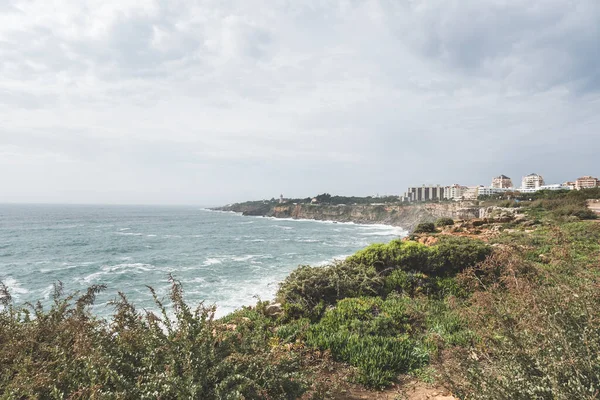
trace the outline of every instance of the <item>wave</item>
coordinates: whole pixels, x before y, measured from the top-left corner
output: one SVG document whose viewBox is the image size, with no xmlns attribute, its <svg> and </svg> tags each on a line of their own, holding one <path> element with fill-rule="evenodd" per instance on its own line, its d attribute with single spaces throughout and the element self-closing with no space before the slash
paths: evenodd
<svg viewBox="0 0 600 400">
<path fill-rule="evenodd" d="M 106 265 L 102 266 L 100 271 L 96 271 L 81 278 L 75 278 L 75 281 L 83 282 L 89 284 L 99 280 L 99 278 L 103 276 L 116 275 L 121 275 L 129 273 L 137 274 L 141 274 L 157 270 L 155 266 L 150 264 L 138 263 L 121 263 L 123 264 L 110 265 Z"/>
<path fill-rule="evenodd" d="M 335 256 L 329 259 L 312 264 L 313 266 L 318 267 L 326 266 L 331 264 L 336 261 L 342 261 L 348 257 L 352 255 L 353 254 L 343 254 L 341 255 Z"/>
<path fill-rule="evenodd" d="M 274 228 L 276 228 L 284 230 L 293 230 L 294 228 L 292 227 L 279 225 L 275 225 Z"/>
<path fill-rule="evenodd" d="M 247 255 L 243 256 L 235 256 L 231 258 L 234 261 L 240 262 L 241 261 L 248 261 L 254 258 L 259 257 L 258 255 Z"/>
<path fill-rule="evenodd" d="M 215 258 L 207 258 L 205 262 L 202 265 L 204 266 L 217 265 L 222 263 L 223 261 L 221 259 Z"/>
<path fill-rule="evenodd" d="M 0 278 L 0 279 L 7 288 L 10 294 L 13 295 L 24 295 L 29 293 L 29 290 L 22 288 L 20 282 L 19 282 L 14 278 L 11 276 L 7 276 L 9 277 Z"/>
<path fill-rule="evenodd" d="M 75 264 L 74 264 L 72 265 L 68 265 L 61 267 L 47 268 L 43 268 L 38 271 L 42 273 L 47 273 L 66 270 L 77 268 L 80 266 Z"/>
</svg>

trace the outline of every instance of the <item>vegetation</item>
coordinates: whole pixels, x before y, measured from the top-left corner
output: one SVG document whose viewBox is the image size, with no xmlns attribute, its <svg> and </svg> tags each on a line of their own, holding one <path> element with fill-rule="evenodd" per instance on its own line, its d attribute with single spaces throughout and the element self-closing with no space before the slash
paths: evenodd
<svg viewBox="0 0 600 400">
<path fill-rule="evenodd" d="M 404 373 L 449 387 L 461 399 L 597 399 L 600 393 L 600 225 L 585 206 L 587 198 L 600 198 L 600 190 L 563 193 L 539 193 L 524 201 L 496 200 L 523 207 L 520 218 L 505 222 L 483 221 L 457 225 L 442 220 L 408 240 L 372 245 L 343 260 L 324 267 L 301 266 L 281 284 L 276 300 L 281 303 L 281 312 L 271 314 L 265 301 L 216 320 L 213 309 L 201 306 L 192 311 L 183 300 L 182 286 L 174 279 L 169 308 L 155 297 L 160 313 L 140 312 L 122 295 L 114 301 L 115 315 L 108 321 L 95 318 L 89 309 L 101 287 L 91 287 L 86 294 L 65 296 L 58 284 L 51 309 L 45 310 L 40 305 L 14 306 L 5 287 L 0 295 L 4 305 L 0 315 L 0 398 L 154 398 L 257 399 L 330 398 L 347 379 L 370 388 L 384 389 Z"/>
<path fill-rule="evenodd" d="M 437 227 L 451 226 L 454 225 L 454 220 L 451 218 L 438 218 L 440 219 L 436 220 L 435 225 Z"/>
<path fill-rule="evenodd" d="M 436 229 L 434 223 L 428 222 L 424 222 L 419 224 L 418 224 L 413 231 L 413 233 L 432 233 L 436 232 Z"/>
</svg>

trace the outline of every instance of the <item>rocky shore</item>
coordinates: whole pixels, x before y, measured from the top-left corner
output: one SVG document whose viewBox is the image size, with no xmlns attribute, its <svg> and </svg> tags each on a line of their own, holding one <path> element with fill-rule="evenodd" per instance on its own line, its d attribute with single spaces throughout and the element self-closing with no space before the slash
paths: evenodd
<svg viewBox="0 0 600 400">
<path fill-rule="evenodd" d="M 268 217 L 318 220 L 342 222 L 351 222 L 363 224 L 382 224 L 402 227 L 411 232 L 417 224 L 423 222 L 432 222 L 440 218 L 445 217 L 456 219 L 465 219 L 480 218 L 482 207 L 478 206 L 476 202 L 457 202 L 406 204 L 380 204 L 358 205 L 347 205 L 275 203 L 247 202 L 220 207 L 213 210 L 238 212 L 248 216 L 263 216 Z"/>
</svg>

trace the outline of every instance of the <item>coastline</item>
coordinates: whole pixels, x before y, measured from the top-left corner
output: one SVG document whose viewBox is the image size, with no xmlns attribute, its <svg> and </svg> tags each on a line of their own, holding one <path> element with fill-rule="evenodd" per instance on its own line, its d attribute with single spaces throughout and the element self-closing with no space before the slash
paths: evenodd
<svg viewBox="0 0 600 400">
<path fill-rule="evenodd" d="M 326 221 L 340 223 L 353 223 L 363 225 L 383 225 L 401 228 L 410 233 L 420 222 L 433 222 L 438 219 L 446 217 L 456 219 L 471 219 L 479 217 L 481 207 L 475 202 L 460 202 L 426 203 L 405 204 L 401 203 L 340 205 L 322 204 L 288 203 L 260 202 L 243 202 L 210 209 L 212 211 L 233 212 L 248 216 L 255 216 L 270 217 L 280 219 L 303 220 Z"/>
<path fill-rule="evenodd" d="M 249 215 L 239 211 L 227 211 L 216 209 L 201 209 L 204 211 L 238 215 L 242 217 L 262 218 L 281 221 L 302 222 L 313 222 L 326 224 L 330 224 L 353 225 L 367 227 L 390 228 L 401 230 L 404 234 L 398 236 L 405 236 L 409 234 L 409 231 L 406 227 L 396 223 L 384 223 L 369 221 L 351 220 L 353 221 L 343 221 L 328 219 L 299 218 L 278 216 L 260 215 Z"/>
</svg>

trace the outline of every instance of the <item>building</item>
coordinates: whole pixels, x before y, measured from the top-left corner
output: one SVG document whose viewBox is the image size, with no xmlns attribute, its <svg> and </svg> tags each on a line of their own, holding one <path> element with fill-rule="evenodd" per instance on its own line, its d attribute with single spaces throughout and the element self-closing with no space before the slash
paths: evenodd
<svg viewBox="0 0 600 400">
<path fill-rule="evenodd" d="M 433 186 L 426 186 L 424 185 L 420 187 L 409 187 L 407 192 L 403 196 L 411 202 L 422 201 L 438 201 L 444 199 L 444 188 L 439 185 Z"/>
<path fill-rule="evenodd" d="M 538 190 L 572 190 L 572 187 L 568 185 L 562 184 L 549 184 L 551 185 L 546 185 L 540 186 Z"/>
<path fill-rule="evenodd" d="M 583 189 L 590 188 L 600 187 L 600 180 L 594 177 L 588 176 L 584 176 L 579 178 L 575 181 L 575 189 L 579 190 Z"/>
<path fill-rule="evenodd" d="M 508 177 L 504 175 L 500 175 L 500 176 L 493 178 L 491 186 L 491 188 L 512 188 L 513 184 L 511 178 Z"/>
<path fill-rule="evenodd" d="M 465 200 L 477 200 L 479 191 L 479 187 L 477 186 L 470 186 L 472 187 L 467 187 L 467 188 L 463 193 L 462 199 Z"/>
<path fill-rule="evenodd" d="M 511 188 L 488 187 L 480 186 L 478 189 L 478 196 L 491 196 L 505 193 L 513 190 L 512 186 Z"/>
<path fill-rule="evenodd" d="M 453 184 L 455 185 L 449 186 L 444 188 L 444 199 L 452 200 L 457 201 L 463 200 L 464 193 L 468 190 L 468 187 L 457 184 Z"/>
<path fill-rule="evenodd" d="M 529 190 L 537 191 L 541 186 L 546 185 L 542 176 L 534 173 L 532 173 L 522 178 L 521 191 L 525 192 L 529 192 Z"/>
<path fill-rule="evenodd" d="M 525 193 L 534 193 L 538 191 L 547 190 L 557 191 L 558 190 L 571 190 L 574 188 L 566 184 L 551 184 L 549 185 L 543 185 L 536 188 L 523 188 L 517 189 L 518 192 Z"/>
</svg>

